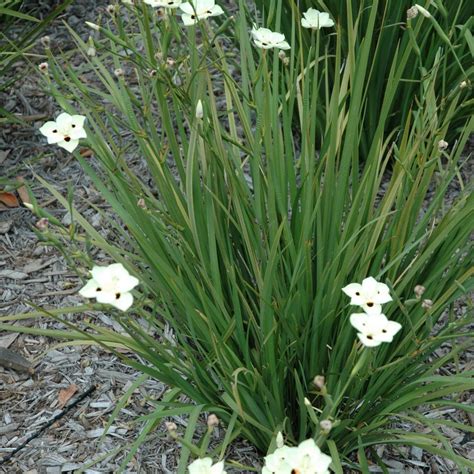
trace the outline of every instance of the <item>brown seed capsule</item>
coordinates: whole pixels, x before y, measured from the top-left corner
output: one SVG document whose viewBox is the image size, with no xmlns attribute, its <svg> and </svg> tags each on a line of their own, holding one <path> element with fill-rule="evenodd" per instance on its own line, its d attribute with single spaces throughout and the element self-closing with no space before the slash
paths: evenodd
<svg viewBox="0 0 474 474">
<path fill-rule="evenodd" d="M 47 229 L 49 225 L 49 220 L 46 218 L 41 218 L 36 222 L 35 226 L 38 230 L 43 231 Z"/>
<path fill-rule="evenodd" d="M 320 426 L 321 430 L 325 433 L 329 433 L 331 431 L 332 427 L 333 426 L 331 421 L 329 420 L 323 420 L 320 422 Z"/>
<path fill-rule="evenodd" d="M 315 386 L 319 389 L 321 389 L 325 387 L 325 377 L 321 375 L 316 375 L 313 381 L 313 382 Z"/>
<path fill-rule="evenodd" d="M 218 426 L 220 422 L 219 418 L 214 414 L 210 414 L 207 419 L 207 424 L 209 428 L 214 428 Z"/>
<path fill-rule="evenodd" d="M 427 309 L 431 309 L 433 305 L 433 301 L 429 299 L 424 299 L 422 303 L 422 308 Z"/>
<path fill-rule="evenodd" d="M 426 290 L 426 288 L 422 285 L 417 285 L 414 287 L 414 291 L 416 298 L 421 298 L 421 297 Z"/>
</svg>

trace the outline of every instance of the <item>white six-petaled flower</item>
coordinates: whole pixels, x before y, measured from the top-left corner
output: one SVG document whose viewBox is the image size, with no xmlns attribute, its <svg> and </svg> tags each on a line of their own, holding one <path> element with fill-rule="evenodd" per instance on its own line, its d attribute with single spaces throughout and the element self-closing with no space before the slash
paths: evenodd
<svg viewBox="0 0 474 474">
<path fill-rule="evenodd" d="M 224 14 L 223 10 L 220 6 L 215 4 L 215 0 L 190 0 L 189 2 L 183 3 L 179 6 L 182 11 L 182 20 L 185 26 L 190 26 L 195 24 L 199 21 L 205 19 L 209 17 L 216 16 Z"/>
<path fill-rule="evenodd" d="M 293 447 L 283 446 L 278 448 L 271 454 L 265 457 L 265 465 L 262 470 L 262 474 L 288 474 L 292 473 L 305 474 L 329 474 L 328 469 L 332 459 L 327 455 L 321 452 L 319 448 L 312 439 L 304 440 L 298 447 Z"/>
<path fill-rule="evenodd" d="M 284 50 L 290 49 L 290 46 L 286 40 L 284 34 L 272 31 L 266 28 L 257 28 L 254 26 L 251 32 L 255 45 L 260 48 L 265 49 L 269 49 L 276 48 Z"/>
<path fill-rule="evenodd" d="M 321 28 L 328 27 L 334 27 L 334 21 L 330 18 L 329 13 L 325 12 L 321 12 L 311 7 L 307 12 L 304 13 L 301 21 L 302 27 L 316 30 Z"/>
<path fill-rule="evenodd" d="M 153 7 L 170 8 L 177 8 L 181 5 L 182 1 L 183 0 L 144 0 L 144 3 L 149 5 Z"/>
<path fill-rule="evenodd" d="M 362 284 L 356 283 L 352 283 L 341 289 L 346 294 L 351 297 L 350 305 L 357 305 L 362 307 L 367 314 L 381 314 L 381 305 L 388 302 L 393 301 L 389 293 L 389 287 L 382 283 L 378 282 L 372 277 L 363 279 Z"/>
<path fill-rule="evenodd" d="M 369 315 L 365 313 L 357 313 L 351 315 L 350 318 L 351 325 L 358 331 L 358 337 L 363 344 L 368 347 L 374 347 L 378 346 L 383 342 L 392 342 L 393 338 L 402 327 L 400 323 L 388 320 L 386 316 L 382 313 Z"/>
<path fill-rule="evenodd" d="M 139 280 L 135 277 L 130 275 L 120 262 L 106 266 L 94 266 L 90 273 L 92 277 L 87 283 L 79 292 L 83 297 L 90 298 L 95 298 L 100 303 L 109 304 L 125 312 L 133 303 L 133 295 L 130 293 L 133 288 L 139 284 Z"/>
<path fill-rule="evenodd" d="M 61 113 L 56 119 L 55 121 L 46 122 L 39 130 L 46 137 L 49 144 L 56 144 L 70 152 L 72 152 L 78 145 L 80 138 L 87 138 L 87 135 L 84 129 L 85 116 L 77 115 L 71 115 L 67 113 Z"/>
<path fill-rule="evenodd" d="M 196 460 L 188 466 L 189 474 L 226 474 L 226 471 L 224 469 L 224 462 L 222 461 L 217 463 L 213 465 L 212 459 L 208 457 L 200 459 Z"/>
</svg>

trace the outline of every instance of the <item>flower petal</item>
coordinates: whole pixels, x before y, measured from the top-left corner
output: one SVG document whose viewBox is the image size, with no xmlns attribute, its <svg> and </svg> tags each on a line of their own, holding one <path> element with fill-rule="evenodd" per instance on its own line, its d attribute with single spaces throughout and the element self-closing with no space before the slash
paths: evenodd
<svg viewBox="0 0 474 474">
<path fill-rule="evenodd" d="M 73 152 L 77 147 L 79 143 L 80 142 L 76 139 L 73 139 L 69 137 L 70 138 L 68 141 L 64 140 L 57 143 L 58 145 L 59 146 L 65 149 L 70 152 Z"/>
<path fill-rule="evenodd" d="M 83 288 L 80 289 L 79 292 L 80 295 L 86 298 L 96 298 L 97 294 L 98 294 L 97 289 L 101 287 L 100 286 L 96 280 L 92 279 L 90 279 Z"/>
<path fill-rule="evenodd" d="M 360 333 L 356 334 L 364 346 L 369 347 L 375 347 L 379 346 L 382 342 L 383 341 L 378 340 L 373 337 L 373 335 L 367 335 Z"/>
</svg>

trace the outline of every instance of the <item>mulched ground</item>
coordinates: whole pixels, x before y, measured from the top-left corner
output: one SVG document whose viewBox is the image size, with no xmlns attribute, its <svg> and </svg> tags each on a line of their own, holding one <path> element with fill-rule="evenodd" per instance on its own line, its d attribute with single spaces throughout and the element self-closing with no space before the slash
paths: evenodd
<svg viewBox="0 0 474 474">
<path fill-rule="evenodd" d="M 160 398 L 166 388 L 159 382 L 150 380 L 134 392 L 128 404 L 121 411 L 108 435 L 102 441 L 101 436 L 115 404 L 140 374 L 125 366 L 113 355 L 94 345 L 78 346 L 65 345 L 46 337 L 0 333 L 0 348 L 11 348 L 35 364 L 35 374 L 0 367 L 0 461 L 61 411 L 63 400 L 71 400 L 95 385 L 95 391 L 0 467 L 0 473 L 23 473 L 100 472 L 105 473 L 116 472 L 127 452 L 127 447 L 137 438 L 142 425 L 133 422 L 136 417 L 150 413 L 153 408 L 151 401 Z M 33 193 L 40 203 L 66 224 L 70 216 L 33 178 L 36 173 L 52 183 L 64 195 L 71 184 L 77 194 L 97 201 L 97 194 L 77 163 L 68 154 L 51 150 L 37 131 L 45 119 L 55 115 L 56 108 L 52 100 L 42 92 L 36 75 L 32 74 L 24 62 L 18 62 L 13 71 L 21 74 L 21 78 L 9 92 L 0 97 L 0 101 L 7 110 L 21 115 L 30 126 L 9 125 L 0 129 L 0 167 L 3 175 L 20 175 L 32 185 Z M 76 294 L 82 283 L 68 268 L 64 259 L 56 249 L 41 244 L 32 229 L 38 221 L 27 208 L 0 210 L 0 316 L 24 313 L 32 309 L 29 303 L 46 308 L 58 308 L 79 305 L 83 300 Z M 159 427 L 148 442 L 142 446 L 129 465 L 126 473 L 175 473 L 179 447 L 169 437 L 164 427 Z M 454 464 L 416 448 L 381 448 L 379 453 L 393 473 L 460 472 Z M 82 0 L 76 2 L 48 31 L 53 49 L 59 46 L 63 51 L 73 47 L 62 21 L 66 21 L 86 40 L 90 32 L 84 25 L 84 21 L 95 21 L 99 14 L 104 14 L 108 2 L 101 0 Z M 474 460 L 474 441 L 456 429 L 443 426 L 442 431 L 452 441 L 453 450 Z M 259 456 L 251 446 L 242 441 L 233 444 L 229 457 L 251 466 L 258 466 Z M 431 417 L 441 416 L 473 425 L 474 420 L 456 409 L 430 410 L 426 409 Z M 17 324 L 51 329 L 61 327 L 60 323 L 44 319 L 30 319 Z M 98 214 L 92 209 L 82 208 L 90 222 L 103 233 L 108 232 Z M 470 353 L 464 355 L 459 366 L 442 370 L 472 369 L 474 356 Z M 95 318 L 110 327 L 116 327 L 107 314 L 81 315 Z M 185 431 L 186 419 L 173 418 L 180 431 Z M 46 12 L 53 2 L 43 2 L 40 7 Z M 412 430 L 413 426 L 403 425 L 403 429 Z M 457 191 L 455 186 L 451 192 L 453 198 Z M 43 52 L 39 44 L 35 51 Z M 66 315 L 71 320 L 79 316 Z M 220 429 L 215 437 L 223 436 Z M 472 176 L 472 168 L 466 172 Z"/>
</svg>

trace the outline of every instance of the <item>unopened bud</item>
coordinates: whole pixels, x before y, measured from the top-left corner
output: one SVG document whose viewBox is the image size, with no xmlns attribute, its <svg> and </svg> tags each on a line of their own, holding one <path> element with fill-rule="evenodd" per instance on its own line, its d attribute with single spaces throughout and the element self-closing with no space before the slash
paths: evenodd
<svg viewBox="0 0 474 474">
<path fill-rule="evenodd" d="M 468 87 L 468 82 L 465 80 L 461 82 L 459 86 L 461 88 L 459 89 L 463 89 L 467 87 Z"/>
<path fill-rule="evenodd" d="M 280 49 L 278 56 L 280 60 L 284 60 L 286 58 L 286 54 L 285 51 L 281 50 Z"/>
<path fill-rule="evenodd" d="M 312 405 L 309 399 L 305 397 L 304 400 L 304 404 L 308 407 L 312 407 Z"/>
<path fill-rule="evenodd" d="M 98 31 L 100 30 L 100 26 L 91 22 L 87 21 L 84 23 L 90 28 L 96 31 Z"/>
<path fill-rule="evenodd" d="M 218 426 L 220 422 L 219 418 L 214 414 L 210 414 L 207 419 L 207 424 L 210 429 L 214 428 Z"/>
<path fill-rule="evenodd" d="M 49 66 L 47 62 L 42 62 L 44 63 L 40 63 L 38 67 L 41 72 L 46 73 L 48 72 Z"/>
<path fill-rule="evenodd" d="M 95 57 L 96 55 L 96 48 L 93 46 L 89 46 L 86 51 L 86 54 L 90 57 Z"/>
<path fill-rule="evenodd" d="M 316 387 L 321 390 L 322 389 L 325 387 L 325 377 L 321 375 L 316 375 L 313 381 L 313 382 Z"/>
<path fill-rule="evenodd" d="M 35 225 L 38 230 L 43 231 L 47 229 L 49 225 L 49 220 L 46 218 L 42 218 L 38 220 Z"/>
<path fill-rule="evenodd" d="M 439 151 L 443 151 L 447 149 L 449 144 L 444 140 L 440 140 L 438 143 L 438 149 Z"/>
<path fill-rule="evenodd" d="M 407 10 L 407 20 L 415 19 L 418 14 L 418 9 L 415 7 L 417 6 L 413 6 Z"/>
<path fill-rule="evenodd" d="M 51 41 L 49 36 L 43 36 L 40 40 L 40 41 L 43 46 L 43 47 L 48 48 L 50 47 Z"/>
<path fill-rule="evenodd" d="M 123 77 L 125 74 L 124 70 L 122 68 L 118 68 L 114 70 L 114 75 L 118 78 Z"/>
<path fill-rule="evenodd" d="M 144 198 L 140 198 L 137 202 L 137 206 L 143 209 L 146 209 L 147 208 Z"/>
<path fill-rule="evenodd" d="M 204 115 L 203 106 L 202 101 L 199 99 L 196 106 L 195 115 L 197 119 L 202 119 Z"/>
<path fill-rule="evenodd" d="M 283 60 L 283 62 L 284 66 L 288 66 L 290 62 L 290 58 L 286 57 Z"/>
<path fill-rule="evenodd" d="M 420 13 L 427 18 L 431 18 L 431 13 L 423 7 L 418 4 L 414 4 L 416 5 L 414 6 L 418 11 Z"/>
<path fill-rule="evenodd" d="M 320 423 L 320 427 L 323 432 L 325 433 L 329 433 L 331 430 L 333 425 L 331 421 L 329 420 L 322 420 Z"/>
<path fill-rule="evenodd" d="M 161 62 L 163 60 L 163 56 L 162 52 L 158 51 L 157 51 L 154 56 L 156 60 Z"/>
<path fill-rule="evenodd" d="M 277 448 L 282 448 L 284 445 L 284 440 L 283 436 L 281 432 L 278 432 L 277 436 L 276 437 L 276 444 Z"/>
<path fill-rule="evenodd" d="M 425 299 L 424 301 L 423 299 L 422 305 L 421 305 L 423 309 L 431 309 L 433 305 L 433 301 L 429 299 Z"/>
<path fill-rule="evenodd" d="M 414 287 L 414 291 L 416 298 L 421 298 L 421 297 L 426 290 L 426 288 L 422 285 L 417 285 Z"/>
</svg>

